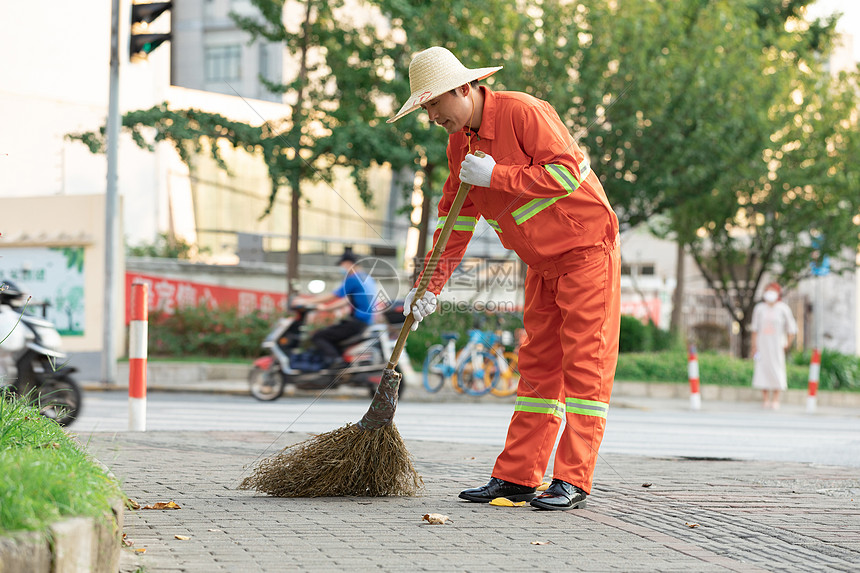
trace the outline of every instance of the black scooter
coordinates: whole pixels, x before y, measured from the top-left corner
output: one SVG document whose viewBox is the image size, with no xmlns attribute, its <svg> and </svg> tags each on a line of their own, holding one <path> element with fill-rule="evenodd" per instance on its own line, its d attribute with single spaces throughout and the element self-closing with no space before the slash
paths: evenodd
<svg viewBox="0 0 860 573">
<path fill-rule="evenodd" d="M 370 325 L 362 332 L 338 343 L 339 349 L 347 366 L 339 369 L 327 368 L 326 361 L 310 340 L 310 333 L 306 325 L 307 316 L 316 307 L 297 303 L 291 306 L 293 317 L 280 318 L 261 346 L 270 353 L 255 360 L 249 379 L 251 395 L 262 401 L 271 401 L 280 397 L 289 384 L 300 390 L 323 390 L 345 386 L 366 388 L 371 399 L 375 393 L 405 318 L 402 313 L 403 305 L 401 300 L 383 313 L 384 322 Z M 410 360 L 404 351 L 401 356 L 400 363 Z M 399 390 L 401 395 L 406 384 L 403 380 Z M 396 371 L 403 373 L 399 364 Z"/>
<path fill-rule="evenodd" d="M 0 341 L 0 388 L 7 388 L 16 395 L 29 398 L 43 415 L 55 420 L 62 425 L 70 425 L 81 412 L 82 396 L 79 385 L 70 375 L 78 370 L 66 365 L 67 355 L 61 351 L 61 337 L 54 324 L 24 311 L 24 294 L 13 283 L 5 282 L 0 291 Z"/>
</svg>

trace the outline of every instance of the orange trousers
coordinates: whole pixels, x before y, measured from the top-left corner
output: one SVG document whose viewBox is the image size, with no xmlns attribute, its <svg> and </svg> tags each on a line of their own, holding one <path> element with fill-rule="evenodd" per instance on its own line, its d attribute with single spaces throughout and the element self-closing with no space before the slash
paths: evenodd
<svg viewBox="0 0 860 573">
<path fill-rule="evenodd" d="M 505 447 L 497 459 L 491 476 L 522 485 L 538 486 L 542 481 L 563 420 L 565 425 L 557 446 L 552 477 L 575 485 L 590 493 L 598 450 L 603 436 L 618 356 L 620 320 L 620 256 L 617 238 L 612 243 L 581 250 L 574 256 L 528 269 L 525 285 L 524 327 L 528 336 L 519 353 L 520 378 L 515 409 L 508 430 Z"/>
</svg>

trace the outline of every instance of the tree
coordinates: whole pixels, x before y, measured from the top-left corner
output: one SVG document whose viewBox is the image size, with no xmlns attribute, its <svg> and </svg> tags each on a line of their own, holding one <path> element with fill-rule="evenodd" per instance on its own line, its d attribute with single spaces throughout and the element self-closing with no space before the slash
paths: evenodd
<svg viewBox="0 0 860 573">
<path fill-rule="evenodd" d="M 208 152 L 222 169 L 229 170 L 219 151 L 220 142 L 260 155 L 267 167 L 271 185 L 269 207 L 262 216 L 268 215 L 278 193 L 285 188 L 291 193 L 290 251 L 288 257 L 288 294 L 293 295 L 297 278 L 301 187 L 306 182 L 332 182 L 337 167 L 350 167 L 363 202 L 370 203 L 364 169 L 378 162 L 391 161 L 394 166 L 401 166 L 406 160 L 401 143 L 392 144 L 393 133 L 381 130 L 370 133 L 370 129 L 382 115 L 380 94 L 384 94 L 385 74 L 392 70 L 384 59 L 391 42 L 380 37 L 374 23 L 358 21 L 344 10 L 345 1 L 304 0 L 301 24 L 296 28 L 284 19 L 285 0 L 250 0 L 259 12 L 259 17 L 231 16 L 248 33 L 252 41 L 260 37 L 285 44 L 289 56 L 299 61 L 296 78 L 281 86 L 262 79 L 272 91 L 283 94 L 290 103 L 289 115 L 276 122 L 254 125 L 233 121 L 220 115 L 193 109 L 173 110 L 165 103 L 148 109 L 129 112 L 123 118 L 123 126 L 141 148 L 153 150 L 156 142 L 169 141 L 192 171 L 195 154 Z M 94 152 L 104 151 L 104 131 L 103 127 L 99 132 L 69 134 L 69 138 L 83 142 Z"/>
<path fill-rule="evenodd" d="M 536 86 L 559 110 L 590 156 L 625 229 L 645 223 L 654 231 L 686 245 L 724 306 L 740 324 L 744 348 L 753 297 L 763 276 L 773 273 L 790 285 L 809 272 L 810 228 L 835 228 L 822 239 L 820 253 L 835 256 L 842 250 L 856 251 L 857 235 L 856 174 L 851 162 L 855 123 L 852 117 L 854 90 L 844 83 L 833 86 L 816 62 L 831 49 L 835 20 L 808 22 L 801 17 L 809 1 L 683 0 L 671 3 L 632 1 L 583 0 L 574 7 L 565 2 L 543 2 L 542 36 L 556 40 L 536 44 L 533 58 L 547 71 L 545 87 Z M 578 30 L 576 38 L 562 33 L 566 29 Z"/>
</svg>

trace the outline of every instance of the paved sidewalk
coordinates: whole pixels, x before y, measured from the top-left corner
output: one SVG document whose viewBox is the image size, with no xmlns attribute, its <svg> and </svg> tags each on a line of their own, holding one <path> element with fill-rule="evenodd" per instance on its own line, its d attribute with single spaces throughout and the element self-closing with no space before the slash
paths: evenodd
<svg viewBox="0 0 860 573">
<path fill-rule="evenodd" d="M 339 571 L 704 571 L 857 571 L 860 560 L 860 479 L 857 469 L 784 463 L 663 459 L 618 455 L 601 456 L 588 509 L 546 513 L 529 507 L 507 508 L 458 501 L 459 490 L 485 483 L 498 449 L 493 447 L 416 441 L 407 442 L 426 487 L 420 496 L 405 498 L 334 498 L 280 499 L 235 489 L 256 459 L 307 436 L 300 434 L 201 432 L 98 433 L 88 437 L 87 448 L 119 477 L 127 494 L 142 505 L 175 500 L 180 511 L 127 511 L 125 531 L 135 547 L 147 549 L 143 556 L 125 550 L 122 571 L 172 572 Z M 441 513 L 451 517 L 447 525 L 429 525 L 421 519 L 425 513 Z"/>
</svg>

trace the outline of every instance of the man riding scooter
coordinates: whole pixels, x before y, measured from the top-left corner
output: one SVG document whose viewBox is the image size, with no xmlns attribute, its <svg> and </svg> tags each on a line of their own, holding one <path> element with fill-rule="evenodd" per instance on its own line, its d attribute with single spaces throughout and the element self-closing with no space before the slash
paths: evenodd
<svg viewBox="0 0 860 573">
<path fill-rule="evenodd" d="M 312 340 L 326 360 L 326 367 L 330 369 L 346 368 L 348 364 L 342 357 L 338 343 L 362 332 L 374 322 L 373 307 L 378 291 L 377 284 L 371 276 L 363 271 L 355 255 L 348 248 L 337 263 L 344 274 L 342 285 L 333 292 L 319 295 L 307 299 L 307 303 L 322 305 L 329 311 L 349 304 L 352 310 L 350 316 L 344 318 L 337 323 L 322 329 L 313 334 Z"/>
</svg>

